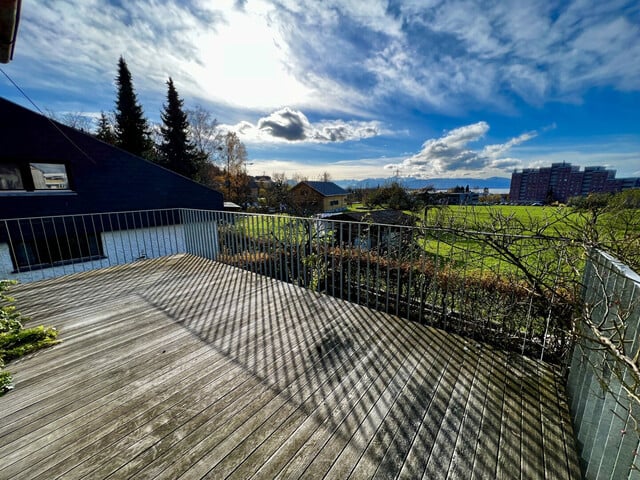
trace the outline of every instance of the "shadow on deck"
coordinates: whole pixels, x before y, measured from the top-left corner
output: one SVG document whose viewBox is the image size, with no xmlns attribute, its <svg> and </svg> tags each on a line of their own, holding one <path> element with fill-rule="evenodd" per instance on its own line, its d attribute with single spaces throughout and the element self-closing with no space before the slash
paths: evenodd
<svg viewBox="0 0 640 480">
<path fill-rule="evenodd" d="M 11 364 L 16 389 L 0 399 L 0 478 L 179 478 L 272 478 L 280 476 L 290 478 L 580 478 L 563 383 L 548 365 L 369 309 L 194 256 L 177 255 L 22 285 L 14 291 L 21 309 L 33 322 L 58 326 L 63 344 Z"/>
</svg>

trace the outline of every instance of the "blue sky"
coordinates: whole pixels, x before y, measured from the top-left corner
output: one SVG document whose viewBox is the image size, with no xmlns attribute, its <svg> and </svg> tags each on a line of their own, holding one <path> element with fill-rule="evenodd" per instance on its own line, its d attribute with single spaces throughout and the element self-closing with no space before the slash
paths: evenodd
<svg viewBox="0 0 640 480">
<path fill-rule="evenodd" d="M 23 3 L 19 34 L 13 62 L 1 67 L 43 111 L 94 115 L 114 109 L 116 64 L 120 54 L 125 57 L 146 116 L 156 123 L 166 95 L 166 79 L 171 76 L 188 109 L 199 105 L 212 112 L 225 129 L 237 131 L 247 146 L 251 174 L 282 172 L 315 178 L 327 171 L 335 179 L 394 176 L 471 177 L 509 176 L 514 168 L 537 167 L 565 160 L 578 165 L 605 165 L 618 170 L 618 176 L 640 176 L 640 3 L 614 1 L 503 1 L 491 2 L 416 0 L 394 1 L 370 0 L 287 0 L 275 1 L 139 0 L 132 2 L 113 0 L 31 0 Z M 4 76 L 0 76 L 0 96 L 32 108 Z"/>
</svg>

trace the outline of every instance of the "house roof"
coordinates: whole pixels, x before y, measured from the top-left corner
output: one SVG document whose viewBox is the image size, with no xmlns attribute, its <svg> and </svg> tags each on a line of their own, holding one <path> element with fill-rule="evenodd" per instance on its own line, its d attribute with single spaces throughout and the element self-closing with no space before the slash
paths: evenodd
<svg viewBox="0 0 640 480">
<path fill-rule="evenodd" d="M 316 181 L 304 181 L 299 183 L 292 188 L 296 188 L 303 184 L 308 186 L 322 195 L 326 197 L 331 196 L 338 196 L 347 195 L 348 193 L 343 189 L 336 184 L 332 182 Z"/>
<path fill-rule="evenodd" d="M 329 217 L 336 220 L 343 220 L 360 222 L 365 221 L 370 221 L 374 223 L 389 225 L 402 225 L 406 226 L 411 225 L 415 225 L 415 217 L 408 215 L 401 211 L 397 210 L 374 210 L 376 211 L 364 212 L 342 212 Z"/>
<path fill-rule="evenodd" d="M 21 0 L 4 0 L 0 2 L 0 63 L 7 63 L 12 59 L 16 40 L 20 15 Z"/>
<path fill-rule="evenodd" d="M 50 164 L 63 165 L 70 180 L 69 190 L 32 192 L 28 191 L 0 192 L 0 217 L 13 218 L 54 215 L 176 208 L 189 208 L 221 210 L 223 206 L 222 194 L 156 164 L 101 141 L 90 135 L 53 121 L 42 115 L 0 98 L 0 164 L 18 165 L 25 170 L 32 164 Z"/>
</svg>

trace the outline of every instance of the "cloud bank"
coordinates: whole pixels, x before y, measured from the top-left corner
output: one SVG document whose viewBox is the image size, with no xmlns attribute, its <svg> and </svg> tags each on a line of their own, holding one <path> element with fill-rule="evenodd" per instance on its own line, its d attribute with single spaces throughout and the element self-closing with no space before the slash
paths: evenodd
<svg viewBox="0 0 640 480">
<path fill-rule="evenodd" d="M 286 105 L 306 110 L 363 114 L 385 106 L 410 105 L 419 109 L 456 115 L 471 108 L 488 108 L 503 111 L 517 110 L 520 103 L 537 106 L 550 102 L 580 102 L 590 89 L 606 87 L 621 91 L 640 91 L 640 11 L 634 2 L 586 0 L 477 3 L 471 0 L 450 1 L 324 0 L 220 0 L 212 3 L 199 0 L 143 0 L 132 2 L 89 0 L 32 1 L 24 9 L 15 61 L 25 66 L 16 73 L 36 88 L 80 88 L 85 78 L 113 78 L 118 56 L 125 54 L 139 90 L 162 91 L 168 74 L 180 85 L 182 95 L 245 108 L 267 110 Z M 70 81 L 52 82 L 53 72 Z"/>
<path fill-rule="evenodd" d="M 524 133 L 501 144 L 486 145 L 478 150 L 471 149 L 469 145 L 482 139 L 489 130 L 489 124 L 483 121 L 454 129 L 439 138 L 425 141 L 420 152 L 407 158 L 400 163 L 386 165 L 385 169 L 400 170 L 405 174 L 428 176 L 467 172 L 486 172 L 491 170 L 511 168 L 522 165 L 520 160 L 506 156 L 510 149 L 538 136 L 536 131 Z"/>
<path fill-rule="evenodd" d="M 377 121 L 359 121 L 325 120 L 315 123 L 311 123 L 303 112 L 286 107 L 276 111 L 265 117 L 260 118 L 255 124 L 246 121 L 235 125 L 224 125 L 222 129 L 235 131 L 240 134 L 244 141 L 261 143 L 266 142 L 288 142 L 326 143 L 354 141 L 375 137 L 382 133 L 381 123 Z"/>
</svg>

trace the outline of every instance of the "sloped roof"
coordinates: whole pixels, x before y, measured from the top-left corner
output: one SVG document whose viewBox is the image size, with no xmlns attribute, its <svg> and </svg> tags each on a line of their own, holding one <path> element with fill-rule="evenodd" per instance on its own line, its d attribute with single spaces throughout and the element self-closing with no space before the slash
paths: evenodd
<svg viewBox="0 0 640 480">
<path fill-rule="evenodd" d="M 0 97 L 0 164 L 19 164 L 24 168 L 28 163 L 48 164 L 63 164 L 71 181 L 70 190 L 61 192 L 48 191 L 35 194 L 0 195 L 0 215 L 4 218 L 11 218 L 89 213 L 177 208 L 188 208 L 221 210 L 223 206 L 222 194 L 156 164 L 101 141 L 90 135 L 53 121 L 39 114 Z"/>
<path fill-rule="evenodd" d="M 295 188 L 302 184 L 305 184 L 322 195 L 327 197 L 330 196 L 337 196 L 348 195 L 347 191 L 346 191 L 336 184 L 332 182 L 314 181 L 303 181 L 298 184 L 293 188 Z"/>
<path fill-rule="evenodd" d="M 13 56 L 17 34 L 20 16 L 21 0 L 4 0 L 0 2 L 0 63 L 9 63 Z"/>
<path fill-rule="evenodd" d="M 379 224 L 394 225 L 403 225 L 407 226 L 416 224 L 416 218 L 401 211 L 397 210 L 374 210 L 376 211 L 364 212 L 342 212 L 331 216 L 332 219 L 340 220 L 357 221 L 357 222 L 368 221 Z"/>
</svg>

